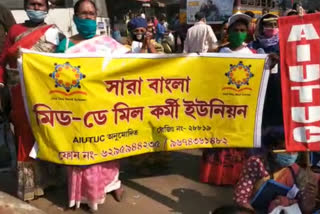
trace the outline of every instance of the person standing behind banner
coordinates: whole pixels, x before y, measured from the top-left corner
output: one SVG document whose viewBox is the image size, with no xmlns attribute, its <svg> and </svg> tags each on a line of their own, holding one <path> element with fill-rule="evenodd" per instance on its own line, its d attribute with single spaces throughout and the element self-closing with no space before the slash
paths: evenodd
<svg viewBox="0 0 320 214">
<path fill-rule="evenodd" d="M 148 29 L 148 24 L 146 20 L 140 17 L 138 17 L 131 20 L 128 24 L 128 29 L 130 33 L 132 40 L 130 46 L 131 44 L 131 52 L 134 53 L 163 53 L 163 47 L 153 39 L 153 27 L 152 22 L 148 22 L 150 27 Z"/>
<path fill-rule="evenodd" d="M 281 81 L 280 72 L 277 68 L 276 70 L 272 72 L 269 78 L 266 94 L 265 102 L 263 112 L 263 117 L 262 124 L 263 130 L 271 126 L 283 126 L 282 102 Z M 250 47 L 257 50 L 258 53 L 272 54 L 273 57 L 279 59 L 279 31 L 277 23 L 278 16 L 269 13 L 262 16 L 258 23 L 257 28 L 257 32 L 258 32 L 256 40 L 249 44 Z"/>
<path fill-rule="evenodd" d="M 256 51 L 252 49 L 249 48 L 247 43 L 246 42 L 248 38 L 249 25 L 251 22 L 252 18 L 248 15 L 239 13 L 240 14 L 235 14 L 229 18 L 228 23 L 228 38 L 229 44 L 228 44 L 224 47 L 221 48 L 219 52 L 222 53 L 235 53 L 248 54 L 252 54 L 256 53 Z"/>
<path fill-rule="evenodd" d="M 220 38 L 218 42 L 218 48 L 220 48 L 224 47 L 229 43 L 228 38 L 228 32 L 227 34 L 228 26 L 228 21 L 226 21 L 222 23 L 222 28 L 221 26 L 220 33 L 219 38 Z"/>
<path fill-rule="evenodd" d="M 218 185 L 234 185 L 238 181 L 243 164 L 246 158 L 246 150 L 240 149 L 205 149 L 202 156 L 200 172 L 200 180 L 205 183 L 212 183 Z M 233 53 L 248 54 L 252 54 L 255 52 L 248 48 L 245 42 L 247 38 L 248 34 L 248 29 L 251 18 L 250 16 L 243 14 L 235 14 L 229 18 L 228 23 L 228 31 L 227 29 L 229 43 L 220 49 L 220 53 Z"/>
<path fill-rule="evenodd" d="M 15 21 L 15 20 L 10 10 L 6 8 L 3 4 L 0 3 L 0 52 L 1 54 L 4 44 L 6 35 L 11 27 L 12 26 L 17 23 Z"/>
<path fill-rule="evenodd" d="M 216 46 L 217 40 L 217 39 L 211 27 L 212 26 L 207 25 L 206 22 L 205 14 L 202 12 L 197 12 L 195 16 L 195 17 L 197 21 L 194 25 L 194 26 L 189 29 L 188 30 L 186 38 L 184 42 L 184 48 L 183 52 L 186 53 L 205 53 L 214 50 Z"/>
<path fill-rule="evenodd" d="M 17 69 L 17 58 L 19 58 L 20 53 L 19 49 L 22 48 L 43 52 L 53 52 L 58 44 L 61 35 L 57 28 L 53 25 L 47 25 L 44 21 L 48 13 L 49 8 L 49 4 L 48 0 L 24 0 L 24 7 L 29 20 L 22 24 L 13 25 L 9 31 L 6 39 L 3 51 L 0 57 L 0 83 L 3 87 L 4 83 L 8 85 L 11 93 L 11 106 L 12 108 L 10 116 L 13 124 L 18 149 L 17 166 L 18 189 L 17 194 L 20 199 L 27 201 L 35 198 L 44 194 L 44 189 L 53 178 L 59 180 L 58 176 L 49 173 L 56 170 L 52 164 L 45 164 L 42 162 L 33 160 L 28 156 L 35 142 L 35 140 L 25 111 L 19 77 L 19 73 Z"/>
<path fill-rule="evenodd" d="M 121 201 L 124 191 L 121 186 L 121 182 L 119 179 L 119 171 L 120 165 L 118 161 L 110 161 L 102 163 L 88 166 L 75 167 L 71 166 L 67 167 L 68 175 L 69 207 L 74 207 L 79 208 L 81 203 L 86 203 L 92 211 L 98 210 L 98 205 L 104 203 L 105 199 L 105 194 L 111 192 L 117 201 Z M 61 53 L 70 51 L 70 53 L 84 52 L 86 53 L 93 49 L 98 52 L 100 42 L 96 43 L 100 38 L 102 43 L 108 41 L 114 43 L 109 46 L 121 48 L 122 46 L 110 38 L 103 36 L 96 38 L 96 32 L 97 24 L 96 26 L 97 9 L 95 3 L 90 0 L 79 0 L 74 7 L 74 21 L 79 34 L 63 40 L 57 48 L 56 51 Z M 75 52 L 71 51 L 72 46 L 77 51 Z M 81 44 L 85 42 L 85 46 Z"/>
<path fill-rule="evenodd" d="M 164 16 L 162 17 L 161 17 L 160 21 L 156 26 L 156 43 L 157 41 L 160 45 L 161 44 L 167 30 L 166 21 Z"/>
</svg>

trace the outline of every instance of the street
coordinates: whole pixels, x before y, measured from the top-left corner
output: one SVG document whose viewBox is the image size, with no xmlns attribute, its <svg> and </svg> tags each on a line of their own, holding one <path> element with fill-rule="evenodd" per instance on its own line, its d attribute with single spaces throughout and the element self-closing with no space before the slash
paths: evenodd
<svg viewBox="0 0 320 214">
<path fill-rule="evenodd" d="M 190 151 L 172 152 L 169 168 L 164 171 L 154 173 L 152 176 L 142 176 L 137 174 L 135 169 L 131 169 L 127 159 L 121 161 L 122 164 L 120 178 L 124 185 L 125 191 L 125 196 L 122 202 L 116 202 L 110 194 L 107 195 L 105 203 L 99 207 L 98 213 L 106 213 L 115 214 L 132 213 L 136 214 L 141 213 L 166 214 L 164 213 L 199 214 L 203 213 L 207 214 L 212 210 L 219 206 L 232 203 L 232 187 L 217 187 L 210 185 L 199 183 L 199 171 L 201 154 L 201 150 L 188 150 Z M 29 203 L 49 214 L 76 214 L 89 213 L 89 209 L 83 204 L 80 209 L 75 210 L 71 209 L 67 209 L 67 188 L 65 185 L 60 188 L 51 188 L 47 190 L 45 196 Z M 15 195 L 15 179 L 11 173 L 0 173 L 0 191 Z"/>
</svg>

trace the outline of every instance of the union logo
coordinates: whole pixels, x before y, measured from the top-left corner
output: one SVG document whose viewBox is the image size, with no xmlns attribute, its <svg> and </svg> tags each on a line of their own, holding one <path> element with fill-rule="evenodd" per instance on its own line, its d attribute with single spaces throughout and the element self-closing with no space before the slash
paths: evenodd
<svg viewBox="0 0 320 214">
<path fill-rule="evenodd" d="M 228 78 L 228 85 L 233 85 L 237 88 L 231 87 L 224 87 L 223 90 L 230 89 L 238 92 L 246 90 L 253 90 L 249 87 L 241 87 L 244 86 L 248 86 L 250 80 L 254 75 L 251 71 L 251 65 L 244 65 L 242 61 L 235 65 L 231 64 L 230 63 L 230 67 L 229 71 L 224 75 Z"/>
<path fill-rule="evenodd" d="M 80 66 L 72 66 L 69 62 L 65 62 L 67 63 L 61 64 L 54 63 L 55 68 L 53 72 L 48 75 L 55 81 L 55 87 L 58 88 L 62 88 L 65 90 L 54 90 L 50 91 L 50 95 L 52 93 L 59 93 L 68 96 L 75 94 L 82 94 L 86 95 L 86 92 L 80 90 L 81 88 L 81 84 L 80 84 L 82 79 L 86 78 L 86 75 L 82 74 L 80 70 Z"/>
</svg>

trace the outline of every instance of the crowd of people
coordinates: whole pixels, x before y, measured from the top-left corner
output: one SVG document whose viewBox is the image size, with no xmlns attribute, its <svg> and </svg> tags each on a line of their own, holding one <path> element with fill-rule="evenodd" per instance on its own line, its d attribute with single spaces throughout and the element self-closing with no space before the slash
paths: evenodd
<svg viewBox="0 0 320 214">
<path fill-rule="evenodd" d="M 117 201 L 121 201 L 124 192 L 119 179 L 119 171 L 120 165 L 118 161 L 111 161 L 95 165 L 79 167 L 64 167 L 31 159 L 29 154 L 35 140 L 30 127 L 25 110 L 17 66 L 17 60 L 21 55 L 20 48 L 25 48 L 42 52 L 61 53 L 87 52 L 83 44 L 95 46 L 96 42 L 92 42 L 99 38 L 103 42 L 119 42 L 113 47 L 121 49 L 125 53 L 199 53 L 213 52 L 222 53 L 255 54 L 269 54 L 268 68 L 275 70 L 269 80 L 265 101 L 265 105 L 273 108 L 264 108 L 262 130 L 263 147 L 257 151 L 240 149 L 204 149 L 201 164 L 201 181 L 218 185 L 234 185 L 234 201 L 237 206 L 224 207 L 213 213 L 254 213 L 254 211 L 264 213 L 271 212 L 279 206 L 290 207 L 297 203 L 302 213 L 311 213 L 316 207 L 316 198 L 318 194 L 318 175 L 298 165 L 305 160 L 297 153 L 276 150 L 284 147 L 284 134 L 282 116 L 280 74 L 278 67 L 274 66 L 279 62 L 279 30 L 277 24 L 278 16 L 265 11 L 262 17 L 255 20 L 252 12 L 233 14 L 221 27 L 221 32 L 216 35 L 211 26 L 206 23 L 206 14 L 200 10 L 196 15 L 197 22 L 191 28 L 182 30 L 178 15 L 169 27 L 164 14 L 159 20 L 155 17 L 147 17 L 143 14 L 136 16 L 132 15 L 127 22 L 128 38 L 123 39 L 120 33 L 115 29 L 112 35 L 115 40 L 107 36 L 96 35 L 97 23 L 96 24 L 97 10 L 95 3 L 90 0 L 80 0 L 75 4 L 73 20 L 79 33 L 68 38 L 63 35 L 55 25 L 49 25 L 44 22 L 49 10 L 48 0 L 25 0 L 25 10 L 29 19 L 23 23 L 15 24 L 13 17 L 1 5 L 1 18 L 6 17 L 5 25 L 1 25 L 0 32 L 6 37 L 4 41 L 0 40 L 1 53 L 0 60 L 0 85 L 9 89 L 11 97 L 11 105 L 10 118 L 14 127 L 17 149 L 17 196 L 23 200 L 28 201 L 44 195 L 44 189 L 50 185 L 55 185 L 59 177 L 63 180 L 63 173 L 66 168 L 70 207 L 80 207 L 80 203 L 86 203 L 94 211 L 98 210 L 98 205 L 104 203 L 106 193 L 111 193 Z M 263 207 L 255 207 L 250 203 L 262 185 L 269 180 L 273 180 L 289 188 L 291 193 L 286 196 L 280 195 L 265 203 Z M 167 165 L 167 154 L 156 154 L 140 156 L 131 160 L 139 165 L 153 165 L 157 159 L 163 158 Z M 286 15 L 298 15 L 297 10 L 289 10 Z M 94 50 L 99 52 L 99 45 Z"/>
</svg>

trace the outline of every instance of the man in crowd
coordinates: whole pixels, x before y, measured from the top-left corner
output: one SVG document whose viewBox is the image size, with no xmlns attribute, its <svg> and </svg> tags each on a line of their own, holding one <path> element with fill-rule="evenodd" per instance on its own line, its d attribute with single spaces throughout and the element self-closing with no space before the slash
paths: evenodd
<svg viewBox="0 0 320 214">
<path fill-rule="evenodd" d="M 205 53 L 209 51 L 213 51 L 216 46 L 217 40 L 217 39 L 211 27 L 212 26 L 207 25 L 206 23 L 205 14 L 202 12 L 197 12 L 195 16 L 197 22 L 188 30 L 186 38 L 184 42 L 184 53 Z"/>
<path fill-rule="evenodd" d="M 159 23 L 156 26 L 156 40 L 160 45 L 161 43 L 164 38 L 165 34 L 167 30 L 166 17 L 164 16 L 162 16 Z"/>
<path fill-rule="evenodd" d="M 11 26 L 15 24 L 16 23 L 14 18 L 10 10 L 5 7 L 4 5 L 0 4 L 0 54 L 2 51 L 6 35 Z"/>
</svg>

